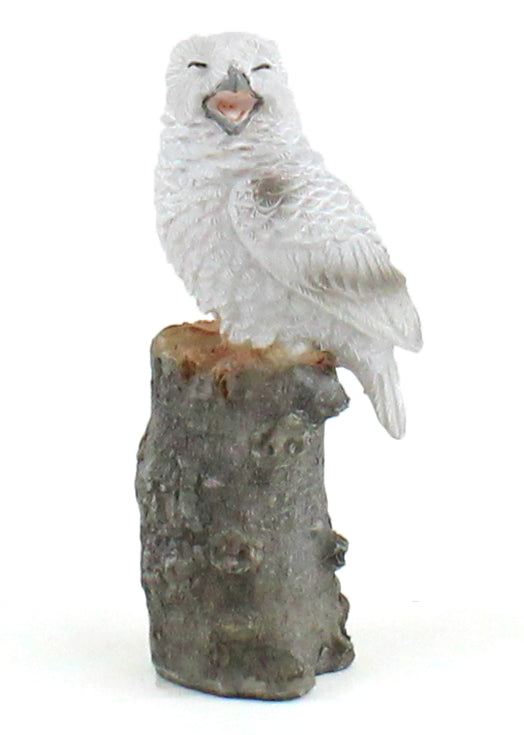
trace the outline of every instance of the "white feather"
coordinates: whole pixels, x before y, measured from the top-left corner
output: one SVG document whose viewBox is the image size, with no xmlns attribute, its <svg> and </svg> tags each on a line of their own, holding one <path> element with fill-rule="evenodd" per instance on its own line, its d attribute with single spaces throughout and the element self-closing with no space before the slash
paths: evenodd
<svg viewBox="0 0 524 735">
<path fill-rule="evenodd" d="M 156 180 L 157 228 L 168 258 L 203 311 L 221 317 L 221 327 L 232 340 L 263 347 L 277 341 L 291 350 L 302 349 L 305 344 L 329 350 L 359 378 L 383 425 L 396 438 L 404 434 L 404 412 L 392 347 L 397 345 L 414 351 L 421 348 L 420 321 L 406 289 L 404 276 L 392 265 L 372 221 L 348 187 L 330 174 L 302 135 L 300 121 L 275 44 L 247 34 L 223 34 L 186 40 L 174 48 L 167 77 L 168 93 Z M 228 135 L 215 121 L 207 117 L 201 103 L 227 75 L 230 65 L 242 70 L 264 102 L 239 135 Z M 194 60 L 208 64 L 206 68 L 187 67 Z M 262 63 L 271 65 L 269 70 L 251 71 Z"/>
</svg>

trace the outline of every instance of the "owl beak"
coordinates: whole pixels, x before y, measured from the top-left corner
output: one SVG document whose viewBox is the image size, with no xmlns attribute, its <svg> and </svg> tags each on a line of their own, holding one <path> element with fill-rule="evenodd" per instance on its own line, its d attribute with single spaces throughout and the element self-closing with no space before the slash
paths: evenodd
<svg viewBox="0 0 524 735">
<path fill-rule="evenodd" d="M 230 135 L 237 134 L 243 130 L 251 118 L 263 103 L 263 98 L 252 90 L 247 75 L 232 66 L 228 69 L 228 75 L 216 88 L 213 93 L 204 98 L 203 105 L 206 116 L 217 122 L 224 131 Z"/>
</svg>

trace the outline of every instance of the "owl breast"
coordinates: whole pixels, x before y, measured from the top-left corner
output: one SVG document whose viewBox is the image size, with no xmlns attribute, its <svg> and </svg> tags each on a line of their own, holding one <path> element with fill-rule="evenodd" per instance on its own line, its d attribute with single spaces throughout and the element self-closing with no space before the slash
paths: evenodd
<svg viewBox="0 0 524 735">
<path fill-rule="evenodd" d="M 289 292 L 257 263 L 240 242 L 229 220 L 228 203 L 231 186 L 220 180 L 172 175 L 168 186 L 160 180 L 157 193 L 158 231 L 168 260 L 182 279 L 187 290 L 196 298 L 199 308 L 205 313 L 211 313 L 221 319 L 222 329 L 235 342 L 248 341 L 259 346 L 269 345 L 278 338 L 280 329 L 289 319 Z"/>
</svg>

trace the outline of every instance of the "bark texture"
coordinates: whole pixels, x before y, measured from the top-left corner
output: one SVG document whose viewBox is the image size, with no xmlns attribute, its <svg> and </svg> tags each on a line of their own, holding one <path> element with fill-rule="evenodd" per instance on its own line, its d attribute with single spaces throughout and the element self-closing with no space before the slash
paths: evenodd
<svg viewBox="0 0 524 735">
<path fill-rule="evenodd" d="M 150 640 L 153 663 L 161 676 L 194 688 L 222 695 L 286 700 L 304 694 L 314 685 L 315 675 L 348 667 L 355 654 L 344 627 L 349 607 L 334 573 L 343 564 L 348 542 L 331 528 L 323 482 L 323 421 L 344 409 L 348 402 L 327 354 L 311 352 L 294 359 L 273 349 L 261 351 L 231 345 L 219 335 L 215 324 L 207 322 L 166 328 L 152 344 L 152 416 L 139 449 L 136 488 L 141 514 L 142 577 L 150 618 Z"/>
</svg>

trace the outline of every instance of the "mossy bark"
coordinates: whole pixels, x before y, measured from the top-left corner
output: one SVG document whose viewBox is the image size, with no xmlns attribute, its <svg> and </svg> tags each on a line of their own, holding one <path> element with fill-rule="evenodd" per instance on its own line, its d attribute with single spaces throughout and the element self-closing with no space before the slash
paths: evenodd
<svg viewBox="0 0 524 735">
<path fill-rule="evenodd" d="M 343 564 L 347 541 L 331 529 L 323 480 L 323 423 L 346 407 L 348 401 L 327 355 L 312 352 L 295 359 L 274 350 L 253 350 L 228 344 L 211 322 L 167 328 L 152 343 L 152 416 L 139 449 L 136 488 L 141 513 L 142 577 L 150 618 L 150 638 L 153 663 L 161 676 L 191 687 L 221 695 L 285 700 L 305 694 L 314 684 L 315 674 L 342 669 L 350 664 L 355 654 L 344 627 L 349 607 L 334 573 Z"/>
</svg>

